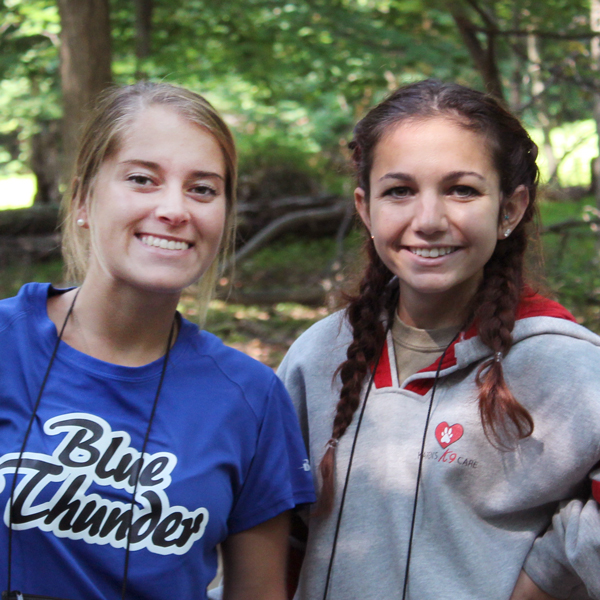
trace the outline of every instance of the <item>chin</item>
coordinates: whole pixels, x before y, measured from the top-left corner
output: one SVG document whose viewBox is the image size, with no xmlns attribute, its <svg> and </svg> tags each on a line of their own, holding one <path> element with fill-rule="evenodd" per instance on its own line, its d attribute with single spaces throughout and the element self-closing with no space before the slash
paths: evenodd
<svg viewBox="0 0 600 600">
<path fill-rule="evenodd" d="M 187 287 L 192 284 L 196 280 L 169 279 L 167 278 L 155 279 L 150 279 L 133 283 L 133 287 L 135 287 L 141 291 L 148 293 L 172 295 L 179 294 Z"/>
</svg>

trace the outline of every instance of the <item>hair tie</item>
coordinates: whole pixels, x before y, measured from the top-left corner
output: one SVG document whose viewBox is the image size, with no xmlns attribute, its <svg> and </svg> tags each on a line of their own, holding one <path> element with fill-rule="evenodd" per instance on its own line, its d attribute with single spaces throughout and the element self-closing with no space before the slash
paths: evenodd
<svg viewBox="0 0 600 600">
<path fill-rule="evenodd" d="M 500 352 L 496 352 L 494 358 L 494 362 L 501 362 L 503 358 L 503 353 L 499 351 Z"/>
<path fill-rule="evenodd" d="M 331 448 L 335 450 L 337 448 L 339 440 L 337 439 L 331 438 L 326 444 L 326 448 Z"/>
</svg>

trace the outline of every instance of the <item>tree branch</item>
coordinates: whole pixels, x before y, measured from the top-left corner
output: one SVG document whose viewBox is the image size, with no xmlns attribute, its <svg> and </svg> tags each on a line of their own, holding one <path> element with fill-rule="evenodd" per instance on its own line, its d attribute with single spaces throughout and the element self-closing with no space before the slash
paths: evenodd
<svg viewBox="0 0 600 600">
<path fill-rule="evenodd" d="M 488 29 L 497 29 L 497 23 L 492 15 L 491 15 L 482 8 L 476 0 L 466 0 L 467 4 L 468 4 L 480 15 L 482 19 L 486 24 Z"/>
<path fill-rule="evenodd" d="M 540 30 L 502 29 L 496 27 L 492 28 L 473 25 L 473 29 L 478 33 L 488 33 L 492 32 L 496 35 L 501 36 L 510 36 L 525 37 L 532 34 L 538 37 L 547 39 L 570 40 L 581 40 L 590 39 L 596 36 L 597 34 L 588 31 L 584 31 L 572 34 Z"/>
<path fill-rule="evenodd" d="M 540 234 L 553 233 L 561 233 L 567 230 L 580 227 L 600 224 L 600 218 L 596 217 L 588 220 L 578 219 L 570 219 L 544 227 L 540 229 Z"/>
<path fill-rule="evenodd" d="M 302 224 L 314 222 L 325 221 L 343 217 L 347 201 L 341 201 L 330 207 L 315 209 L 311 209 L 293 212 L 274 220 L 260 231 L 253 237 L 235 254 L 234 263 L 244 260 L 274 239 Z M 232 265 L 227 263 L 224 267 L 224 271 L 228 270 Z"/>
<path fill-rule="evenodd" d="M 456 24 L 460 34 L 483 80 L 487 92 L 504 102 L 505 100 L 501 81 L 495 54 L 495 35 L 492 29 L 483 30 L 487 38 L 487 47 L 484 48 L 476 34 L 477 29 L 473 23 L 459 7 L 455 6 L 451 9 L 451 14 Z"/>
</svg>

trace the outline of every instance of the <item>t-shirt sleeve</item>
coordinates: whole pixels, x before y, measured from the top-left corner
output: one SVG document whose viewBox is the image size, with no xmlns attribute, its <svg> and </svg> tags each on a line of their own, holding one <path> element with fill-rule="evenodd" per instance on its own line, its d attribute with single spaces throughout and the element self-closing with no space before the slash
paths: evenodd
<svg viewBox="0 0 600 600">
<path fill-rule="evenodd" d="M 275 376 L 269 392 L 264 414 L 259 427 L 255 452 L 241 490 L 229 518 L 229 533 L 233 534 L 248 529 L 298 505 L 314 502 L 315 497 L 310 465 L 299 428 L 298 421 L 288 394 L 280 380 Z"/>
<path fill-rule="evenodd" d="M 600 468 L 592 473 L 592 495 L 588 500 L 574 499 L 562 503 L 553 518 L 551 525 L 544 535 L 537 539 L 524 565 L 525 570 L 534 582 L 543 590 L 559 599 L 572 598 L 579 588 L 586 589 L 591 599 L 600 600 Z"/>
</svg>

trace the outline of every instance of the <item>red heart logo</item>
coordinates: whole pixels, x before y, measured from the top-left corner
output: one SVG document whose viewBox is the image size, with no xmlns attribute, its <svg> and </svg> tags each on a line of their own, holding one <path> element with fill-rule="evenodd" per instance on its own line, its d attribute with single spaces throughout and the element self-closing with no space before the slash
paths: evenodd
<svg viewBox="0 0 600 600">
<path fill-rule="evenodd" d="M 459 440 L 462 436 L 464 431 L 462 425 L 458 424 L 450 425 L 446 422 L 442 422 L 435 428 L 435 436 L 440 446 L 444 449 Z"/>
</svg>

